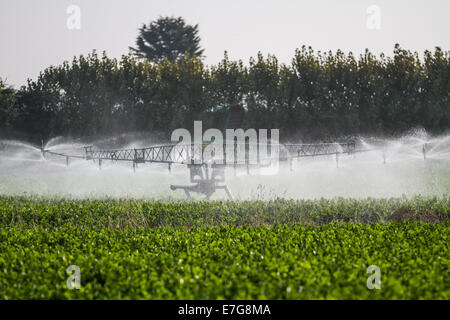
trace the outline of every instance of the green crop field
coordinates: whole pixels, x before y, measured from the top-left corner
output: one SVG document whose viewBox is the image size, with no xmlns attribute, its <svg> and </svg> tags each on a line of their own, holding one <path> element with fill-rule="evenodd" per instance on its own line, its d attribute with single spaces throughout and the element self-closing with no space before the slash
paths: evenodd
<svg viewBox="0 0 450 320">
<path fill-rule="evenodd" d="M 226 202 L 153 202 L 134 200 L 72 200 L 0 196 L 0 299 L 109 299 L 113 298 L 162 299 L 408 299 L 450 299 L 449 263 L 450 197 L 426 198 L 303 200 L 246 201 Z M 67 286 L 67 268 L 72 265 L 80 267 L 81 289 L 69 290 Z M 367 286 L 368 278 L 373 274 L 367 272 L 368 266 L 379 266 L 382 288 L 370 290 Z"/>
</svg>

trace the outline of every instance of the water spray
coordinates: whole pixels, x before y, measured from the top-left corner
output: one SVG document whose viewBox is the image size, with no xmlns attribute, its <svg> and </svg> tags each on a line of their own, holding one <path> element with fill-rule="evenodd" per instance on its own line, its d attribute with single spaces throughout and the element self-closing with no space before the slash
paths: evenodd
<svg viewBox="0 0 450 320">
<path fill-rule="evenodd" d="M 41 140 L 41 149 L 40 147 L 41 153 L 43 158 L 45 159 L 45 153 L 46 151 L 44 147 L 44 143 L 42 139 Z"/>
<path fill-rule="evenodd" d="M 103 161 L 127 161 L 132 162 L 133 170 L 135 173 L 139 163 L 160 163 L 167 164 L 170 174 L 172 171 L 172 164 L 179 164 L 186 165 L 190 172 L 192 185 L 175 185 L 171 186 L 171 190 L 183 189 L 190 199 L 190 192 L 195 192 L 205 195 L 207 199 L 217 190 L 224 189 L 229 199 L 233 198 L 227 185 L 219 183 L 225 181 L 224 169 L 227 167 L 232 167 L 236 176 L 238 167 L 245 167 L 247 175 L 250 175 L 250 167 L 254 167 L 258 168 L 268 166 L 262 163 L 267 159 L 261 159 L 258 155 L 256 164 L 250 164 L 249 149 L 245 150 L 245 155 L 241 164 L 235 155 L 233 162 L 227 162 L 225 153 L 220 157 L 223 161 L 223 164 L 217 164 L 214 159 L 212 164 L 204 157 L 205 147 L 210 144 L 206 143 L 201 145 L 199 153 L 202 159 L 198 165 L 189 154 L 196 154 L 194 149 L 196 145 L 171 144 L 137 149 L 95 150 L 92 145 L 84 146 L 84 156 L 66 154 L 41 148 L 43 154 L 64 157 L 68 167 L 70 158 L 79 158 L 87 160 L 98 161 L 99 170 L 101 170 Z M 357 151 L 353 142 L 348 143 L 295 144 L 285 145 L 269 145 L 271 150 L 283 146 L 286 154 L 278 154 L 278 159 L 269 159 L 269 165 L 275 160 L 276 162 L 281 161 L 289 161 L 290 171 L 293 171 L 293 158 L 324 156 L 334 154 L 336 158 L 336 167 L 339 167 L 339 157 L 341 153 L 346 153 L 351 154 Z M 237 149 L 236 145 L 234 152 L 236 155 Z"/>
<path fill-rule="evenodd" d="M 257 163 L 249 163 L 248 147 L 241 163 L 235 157 L 233 162 L 224 161 L 222 167 L 218 166 L 217 159 L 226 160 L 225 153 L 219 158 L 220 152 L 216 152 L 212 158 L 202 158 L 204 152 L 196 153 L 193 145 L 174 144 L 160 145 L 143 148 L 119 149 L 110 150 L 96 149 L 91 145 L 82 146 L 84 153 L 76 154 L 60 151 L 65 150 L 61 144 L 47 149 L 42 140 L 40 147 L 33 147 L 41 153 L 43 159 L 50 161 L 60 159 L 68 168 L 74 159 L 85 160 L 91 160 L 98 165 L 100 171 L 105 160 L 114 163 L 123 162 L 121 163 L 131 162 L 133 172 L 137 172 L 138 165 L 148 163 L 165 164 L 171 174 L 173 164 L 184 166 L 193 175 L 201 169 L 204 173 L 191 180 L 191 184 L 184 185 L 174 184 L 170 186 L 172 190 L 182 190 L 190 199 L 193 192 L 203 195 L 208 199 L 217 191 L 224 190 L 228 199 L 232 199 L 230 189 L 225 183 L 225 178 L 217 179 L 225 169 L 232 169 L 236 178 L 231 183 L 241 183 L 243 188 L 247 188 L 249 180 L 238 179 L 238 171 L 246 172 L 247 176 L 270 175 L 285 175 L 284 171 L 289 172 L 294 172 L 294 157 L 298 160 L 309 158 L 315 161 L 306 161 L 298 173 L 306 179 L 305 174 L 309 168 L 323 172 L 327 172 L 326 166 L 321 168 L 316 165 L 309 166 L 314 163 L 328 165 L 320 159 L 334 156 L 335 166 L 341 170 L 346 170 L 346 166 L 342 166 L 340 162 L 347 153 L 350 159 L 356 159 L 356 154 L 365 152 L 369 154 L 376 152 L 382 156 L 382 161 L 386 165 L 388 153 L 397 154 L 399 150 L 407 151 L 404 155 L 422 154 L 424 161 L 436 157 L 436 146 L 444 145 L 441 140 L 424 141 L 406 140 L 394 145 L 388 141 L 378 140 L 372 144 L 362 140 L 357 146 L 354 142 L 306 144 L 278 144 L 276 148 L 281 148 L 282 152 L 276 154 L 278 158 L 264 158 L 256 157 Z M 202 154 L 199 165 L 193 163 L 192 154 Z M 312 187 L 319 182 L 315 177 L 311 177 L 312 180 L 306 180 Z M 277 166 L 272 171 L 273 161 L 280 163 L 285 162 L 288 166 Z M 447 156 L 445 152 L 439 151 L 439 157 Z M 79 166 L 79 162 L 74 161 L 75 167 Z M 271 170 L 257 170 L 259 169 L 269 168 Z M 203 148 L 209 144 L 202 144 Z M 274 148 L 273 144 L 267 148 Z M 102 180 L 109 179 L 104 176 Z M 286 177 L 292 176 L 289 173 Z M 430 150 L 434 150 L 433 155 Z M 394 166 L 397 161 L 393 161 Z M 408 150 L 403 149 L 407 146 Z"/>
</svg>

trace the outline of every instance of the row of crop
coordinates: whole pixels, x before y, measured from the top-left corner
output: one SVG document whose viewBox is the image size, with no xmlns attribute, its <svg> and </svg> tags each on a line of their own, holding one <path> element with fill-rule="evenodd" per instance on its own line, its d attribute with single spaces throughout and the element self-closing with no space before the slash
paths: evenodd
<svg viewBox="0 0 450 320">
<path fill-rule="evenodd" d="M 182 228 L 156 228 L 116 230 L 81 227 L 62 227 L 51 230 L 39 229 L 0 228 L 0 299 L 57 299 L 61 298 L 82 299 L 130 298 L 165 299 L 266 299 L 422 299 L 450 299 L 448 234 L 450 230 L 450 223 L 426 224 L 419 222 L 382 224 L 331 224 L 319 226 L 285 225 L 251 227 L 245 226 L 199 227 L 187 232 Z M 80 268 L 81 289 L 69 290 L 67 286 L 67 267 L 74 264 Z M 369 290 L 367 286 L 367 268 L 372 265 L 380 267 L 381 289 Z"/>
<path fill-rule="evenodd" d="M 264 225 L 301 223 L 306 224 L 321 224 L 335 222 L 385 223 L 391 221 L 418 220 L 426 222 L 439 222 L 448 221 L 450 210 L 450 197 L 432 198 L 417 197 L 413 199 L 398 198 L 384 199 L 370 199 L 358 200 L 354 199 L 288 200 L 280 199 L 272 201 L 202 202 L 167 202 L 157 201 L 151 202 L 136 200 L 80 200 L 15 197 L 0 196 L 0 227 L 28 227 L 91 226 L 114 229 L 150 227 L 182 226 L 186 227 L 228 225 Z"/>
</svg>

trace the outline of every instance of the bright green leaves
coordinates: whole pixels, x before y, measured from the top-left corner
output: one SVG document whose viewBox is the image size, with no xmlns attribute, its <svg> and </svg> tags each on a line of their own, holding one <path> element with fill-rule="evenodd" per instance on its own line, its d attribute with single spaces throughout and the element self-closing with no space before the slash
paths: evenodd
<svg viewBox="0 0 450 320">
<path fill-rule="evenodd" d="M 448 234 L 450 230 L 448 218 L 448 199 L 382 200 L 325 200 L 311 201 L 227 202 L 172 203 L 112 200 L 34 200 L 25 198 L 1 197 L 0 202 L 0 299 L 230 299 L 450 299 Z M 399 207 L 413 210 L 417 218 L 425 209 L 441 216 L 442 223 L 427 223 L 414 221 L 379 223 L 390 219 Z M 81 290 L 68 290 L 66 284 L 69 275 L 65 272 L 70 265 L 80 266 Z M 379 266 L 381 274 L 381 290 L 369 290 L 366 285 L 368 277 L 367 268 L 372 265 Z M 250 225 L 256 204 L 262 223 Z M 373 223 L 353 223 L 355 210 L 359 212 L 360 221 Z M 304 226 L 304 221 L 315 222 Z M 334 223 L 336 216 L 340 222 Z"/>
<path fill-rule="evenodd" d="M 210 299 L 222 298 L 235 299 L 271 298 L 276 299 L 370 299 L 374 298 L 391 299 L 450 298 L 448 278 L 448 246 L 443 235 L 449 232 L 450 224 L 403 223 L 382 225 L 330 225 L 306 227 L 299 225 L 269 227 L 197 227 L 187 231 L 182 228 L 120 230 L 62 227 L 47 231 L 42 229 L 28 230 L 10 229 L 1 231 L 0 281 L 2 298 L 91 298 Z M 82 290 L 68 290 L 65 286 L 67 265 L 77 265 L 81 268 Z M 381 268 L 381 290 L 374 292 L 366 288 L 367 267 L 374 264 Z M 389 238 L 381 242 L 379 234 L 388 234 Z M 430 244 L 422 242 L 421 237 L 429 237 Z"/>
</svg>

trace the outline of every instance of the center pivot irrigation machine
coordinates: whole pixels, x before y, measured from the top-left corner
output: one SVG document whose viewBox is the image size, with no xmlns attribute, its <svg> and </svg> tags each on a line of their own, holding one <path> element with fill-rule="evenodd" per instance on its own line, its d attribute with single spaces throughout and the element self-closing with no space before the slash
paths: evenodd
<svg viewBox="0 0 450 320">
<path fill-rule="evenodd" d="M 171 190 L 182 189 L 190 200 L 191 192 L 202 194 L 208 199 L 218 190 L 223 189 L 230 200 L 234 197 L 225 183 L 225 168 L 232 168 L 236 174 L 236 169 L 245 169 L 248 175 L 254 168 L 269 167 L 275 162 L 289 163 L 289 169 L 293 170 L 292 163 L 294 158 L 329 156 L 334 156 L 338 168 L 340 155 L 348 155 L 381 149 L 384 163 L 386 163 L 386 147 L 368 148 L 362 145 L 357 147 L 355 141 L 338 143 L 298 144 L 268 144 L 267 148 L 271 156 L 264 158 L 256 157 L 256 163 L 250 163 L 249 158 L 249 143 L 245 144 L 245 157 L 243 161 L 238 161 L 235 156 L 234 161 L 227 161 L 226 152 L 226 142 L 224 145 L 223 154 L 214 154 L 215 150 L 210 150 L 211 143 L 203 143 L 199 146 L 192 144 L 172 144 L 153 146 L 145 148 L 102 150 L 97 150 L 90 146 L 85 146 L 85 155 L 77 155 L 58 152 L 40 147 L 44 160 L 56 157 L 63 158 L 68 166 L 70 159 L 83 159 L 96 162 L 101 170 L 103 160 L 112 162 L 123 161 L 131 162 L 134 172 L 139 164 L 150 163 L 167 164 L 170 173 L 173 164 L 185 165 L 189 169 L 191 185 L 170 185 Z M 428 144 L 423 144 L 421 151 L 425 160 L 428 148 Z M 237 143 L 236 142 L 232 148 L 236 154 Z M 277 154 L 273 151 L 276 146 Z"/>
</svg>

